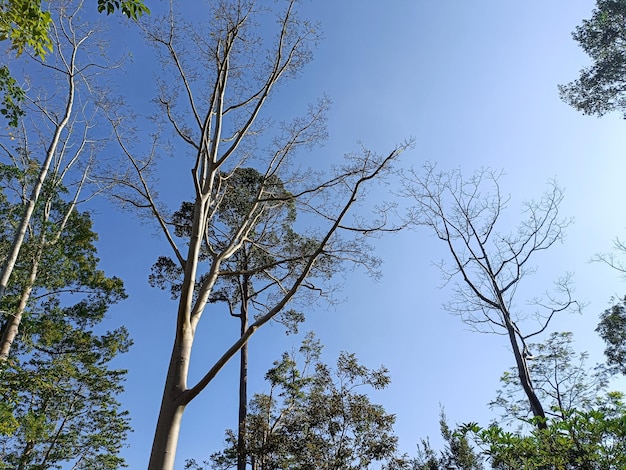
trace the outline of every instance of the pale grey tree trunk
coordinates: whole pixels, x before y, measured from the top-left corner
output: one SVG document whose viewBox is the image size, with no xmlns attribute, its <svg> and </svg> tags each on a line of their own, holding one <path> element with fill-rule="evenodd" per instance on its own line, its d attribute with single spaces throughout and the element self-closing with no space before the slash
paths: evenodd
<svg viewBox="0 0 626 470">
<path fill-rule="evenodd" d="M 47 149 L 45 158 L 41 165 L 38 177 L 32 189 L 19 225 L 14 237 L 10 250 L 4 263 L 0 275 L 0 299 L 4 296 L 26 235 L 27 230 L 42 189 L 45 182 L 52 162 L 57 150 L 61 136 L 69 121 L 72 114 L 76 88 L 75 79 L 75 64 L 77 47 L 74 47 L 68 65 L 68 94 L 64 113 L 62 119 L 56 124 L 52 139 Z M 3 336 L 0 346 L 0 362 L 6 361 L 13 340 Z M 13 315 L 12 324 L 12 331 L 17 332 L 22 316 Z"/>
<path fill-rule="evenodd" d="M 183 398 L 186 390 L 186 380 L 189 364 L 193 334 L 190 330 L 185 332 L 181 338 L 176 340 L 171 357 L 153 443 L 148 470 L 173 470 L 178 440 L 183 414 L 186 404 Z"/>
<path fill-rule="evenodd" d="M 35 282 L 37 277 L 39 262 L 43 253 L 43 249 L 44 241 L 42 241 L 36 256 L 32 263 L 26 287 L 22 293 L 17 309 L 9 317 L 6 324 L 3 324 L 0 347 L 0 360 L 5 361 L 9 356 L 10 349 L 18 333 L 21 320 L 32 291 Z"/>
</svg>

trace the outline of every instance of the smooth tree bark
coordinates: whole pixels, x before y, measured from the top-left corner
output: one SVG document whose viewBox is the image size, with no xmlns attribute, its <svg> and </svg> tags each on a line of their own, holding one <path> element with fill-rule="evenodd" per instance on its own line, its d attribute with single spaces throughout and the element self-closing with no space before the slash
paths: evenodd
<svg viewBox="0 0 626 470">
<path fill-rule="evenodd" d="M 291 122 L 275 123 L 261 113 L 281 83 L 296 76 L 311 58 L 311 47 L 320 39 L 315 26 L 297 16 L 297 0 L 290 0 L 272 10 L 252 0 L 211 2 L 206 22 L 185 20 L 172 2 L 169 14 L 145 26 L 146 37 L 156 48 L 163 65 L 160 76 L 161 89 L 155 101 L 160 107 L 159 115 L 178 137 L 177 143 L 167 146 L 157 132 L 151 150 L 143 153 L 134 146 L 132 130 L 120 115 L 109 115 L 129 167 L 125 179 L 108 182 L 124 186 L 114 196 L 126 206 L 148 212 L 159 227 L 173 252 L 172 263 L 161 258 L 163 268 L 179 274 L 175 335 L 148 469 L 173 469 L 184 408 L 207 387 L 224 365 L 243 348 L 258 329 L 283 315 L 303 292 L 313 297 L 324 296 L 331 277 L 327 266 L 341 262 L 351 262 L 375 272 L 378 261 L 370 252 L 365 237 L 392 229 L 385 221 L 385 214 L 375 214 L 369 224 L 365 213 L 358 218 L 350 214 L 362 200 L 365 187 L 388 175 L 392 164 L 410 143 L 403 143 L 382 156 L 366 149 L 337 161 L 326 178 L 319 168 L 309 172 L 297 158 L 299 152 L 309 151 L 325 137 L 326 99 L 309 108 L 305 116 L 294 118 Z M 275 259 L 265 268 L 256 267 L 250 274 L 265 273 L 273 288 L 249 325 L 194 385 L 187 381 L 196 330 L 208 304 L 213 301 L 220 279 L 237 274 L 229 270 L 227 262 L 249 244 Z M 156 194 L 154 177 L 159 152 L 169 152 L 184 162 L 184 147 L 192 154 L 190 184 L 182 189 L 177 204 L 193 191 L 193 202 L 188 207 L 191 223 L 188 231 L 179 233 L 173 216 Z M 219 211 L 228 212 L 228 180 L 244 167 L 254 167 L 261 179 L 233 228 L 219 221 Z M 304 217 L 303 227 L 313 227 L 305 238 L 290 233 L 283 243 L 272 247 L 263 242 L 259 221 L 291 205 Z M 171 172 L 158 174 L 160 187 L 176 188 L 181 178 Z M 267 25 L 277 28 L 274 34 L 267 34 Z M 284 189 L 277 190 L 277 177 Z"/>
<path fill-rule="evenodd" d="M 251 315 L 265 314 L 274 297 L 280 294 L 281 286 L 293 281 L 301 255 L 316 241 L 296 233 L 293 228 L 296 218 L 295 203 L 273 207 L 256 221 L 252 234 L 236 253 L 222 265 L 222 273 L 208 300 L 212 303 L 220 302 L 227 305 L 231 316 L 239 319 L 240 335 L 245 335 Z M 266 182 L 259 172 L 251 168 L 238 168 L 227 179 L 221 206 L 216 212 L 215 225 L 226 231 L 235 232 L 247 215 L 263 185 L 271 186 L 274 198 L 291 198 L 280 178 L 272 178 Z M 237 442 L 237 467 L 245 470 L 247 452 L 246 443 L 248 342 L 240 350 L 239 407 Z M 151 285 L 170 290 L 173 299 L 178 298 L 182 282 L 183 272 L 170 257 L 160 257 L 153 267 L 149 280 Z M 184 201 L 173 217 L 176 235 L 190 234 L 192 221 L 191 203 Z M 303 313 L 290 309 L 280 313 L 276 320 L 285 326 L 288 332 L 297 333 L 298 324 L 304 319 Z M 329 276 L 339 267 L 339 263 L 326 259 L 315 268 L 314 272 Z M 299 294 L 293 302 L 297 303 L 303 297 L 309 296 Z"/>
<path fill-rule="evenodd" d="M 536 269 L 529 261 L 560 240 L 569 220 L 559 218 L 559 205 L 563 197 L 560 188 L 552 181 L 549 191 L 538 201 L 525 204 L 525 218 L 515 231 L 505 236 L 496 230 L 508 201 L 501 193 L 499 183 L 500 174 L 483 168 L 465 180 L 459 171 L 438 172 L 434 165 L 426 164 L 420 173 L 416 170 L 405 173 L 403 193 L 415 203 L 409 218 L 409 223 L 430 228 L 447 247 L 452 259 L 450 263 L 441 263 L 440 267 L 446 282 L 459 279 L 454 286 L 453 299 L 445 305 L 450 312 L 460 315 L 463 321 L 478 331 L 506 335 L 513 354 L 519 382 L 526 396 L 533 415 L 538 418 L 538 427 L 545 427 L 546 412 L 536 392 L 528 366 L 528 361 L 532 356 L 527 344 L 528 339 L 544 332 L 556 313 L 579 307 L 571 297 L 570 280 L 568 276 L 556 282 L 556 295 L 546 294 L 546 300 L 535 300 L 534 327 L 521 322 L 530 315 L 514 313 L 514 299 L 516 291 L 523 279 Z M 524 326 L 531 331 L 522 331 Z"/>
<path fill-rule="evenodd" d="M 23 211 L 18 225 L 8 237 L 13 241 L 4 256 L 0 274 L 0 299 L 5 295 L 22 248 L 28 236 L 30 222 L 38 204 L 46 204 L 40 200 L 45 187 L 49 188 L 48 195 L 57 189 L 71 192 L 68 216 L 77 204 L 93 195 L 85 195 L 83 191 L 94 163 L 94 157 L 105 139 L 93 136 L 99 112 L 96 103 L 100 98 L 99 92 L 94 91 L 101 85 L 100 75 L 105 71 L 114 68 L 102 60 L 94 60 L 92 54 L 103 42 L 98 26 L 81 22 L 78 14 L 84 5 L 82 1 L 64 1 L 56 3 L 51 10 L 52 20 L 49 35 L 53 43 L 53 51 L 46 55 L 46 60 L 36 56 L 29 58 L 37 64 L 37 71 L 30 76 L 31 87 L 24 99 L 24 115 L 19 126 L 0 141 L 1 163 L 24 173 L 24 184 L 17 188 L 5 188 L 6 194 L 23 203 Z M 6 317 L 0 347 L 0 363 L 7 359 L 21 323 L 21 312 L 4 312 Z M 56 86 L 56 94 L 51 98 L 49 88 L 51 83 Z M 45 148 L 45 153 L 39 157 L 37 148 Z"/>
</svg>

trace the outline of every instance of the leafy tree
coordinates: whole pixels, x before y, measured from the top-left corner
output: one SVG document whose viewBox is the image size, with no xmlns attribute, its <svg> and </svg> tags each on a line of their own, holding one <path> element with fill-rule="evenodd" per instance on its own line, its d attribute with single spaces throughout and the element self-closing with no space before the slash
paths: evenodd
<svg viewBox="0 0 626 470">
<path fill-rule="evenodd" d="M 450 428 L 443 410 L 440 415 L 440 431 L 444 441 L 444 449 L 438 452 L 433 449 L 428 439 L 423 439 L 418 447 L 417 457 L 411 459 L 406 455 L 399 459 L 395 459 L 385 466 L 385 470 L 484 470 L 482 455 L 474 449 L 471 441 L 466 434 Z"/>
<path fill-rule="evenodd" d="M 502 211 L 506 208 L 507 200 L 501 193 L 498 174 L 482 168 L 466 180 L 458 170 L 449 173 L 437 172 L 433 165 L 427 164 L 422 175 L 413 170 L 405 176 L 404 194 L 417 204 L 410 214 L 409 224 L 428 227 L 447 247 L 452 259 L 450 264 L 442 263 L 441 268 L 445 281 L 460 280 L 454 285 L 453 298 L 445 307 L 477 331 L 501 334 L 507 337 L 516 363 L 516 373 L 533 415 L 542 419 L 534 421 L 541 427 L 545 427 L 545 410 L 537 393 L 528 362 L 530 353 L 526 340 L 545 331 L 555 314 L 578 306 L 572 298 L 568 277 L 556 283 L 557 293 L 535 301 L 535 318 L 537 326 L 526 332 L 522 321 L 530 315 L 516 312 L 515 295 L 522 280 L 535 269 L 530 260 L 561 239 L 562 233 L 570 221 L 559 218 L 559 205 L 563 196 L 557 185 L 553 183 L 547 193 L 538 201 L 525 204 L 526 218 L 512 234 L 497 233 L 497 227 Z"/>
<path fill-rule="evenodd" d="M 382 156 L 366 149 L 336 164 L 329 176 L 320 171 L 307 171 L 296 158 L 298 151 L 310 150 L 325 137 L 326 99 L 311 107 L 304 116 L 278 125 L 260 117 L 266 103 L 284 81 L 297 75 L 311 58 L 311 49 L 320 37 L 314 25 L 298 17 L 297 1 L 291 0 L 269 10 L 252 1 L 212 1 L 205 19 L 185 19 L 174 5 L 166 18 L 157 18 L 145 29 L 163 64 L 157 103 L 160 116 L 175 134 L 176 142 L 171 145 L 157 133 L 149 152 L 134 146 L 134 127 L 112 109 L 109 116 L 127 163 L 129 178 L 109 182 L 124 185 L 115 195 L 122 203 L 149 214 L 160 228 L 172 251 L 171 258 L 182 272 L 175 336 L 149 464 L 151 470 L 173 469 L 179 432 L 185 407 L 208 386 L 227 361 L 236 355 L 258 329 L 288 310 L 302 291 L 325 296 L 330 278 L 317 268 L 330 258 L 376 270 L 379 261 L 371 255 L 365 237 L 390 229 L 384 219 L 351 218 L 352 212 L 362 200 L 365 187 L 384 177 L 407 143 Z M 218 281 L 233 274 L 222 268 L 251 242 L 264 253 L 257 222 L 278 208 L 292 205 L 305 216 L 306 244 L 292 252 L 277 252 L 273 269 L 284 272 L 285 282 L 278 282 L 262 311 L 193 385 L 187 382 L 195 333 L 208 304 L 217 297 Z M 262 177 L 252 203 L 240 215 L 236 228 L 227 230 L 217 220 L 219 211 L 227 209 L 226 182 L 240 168 L 253 167 Z M 164 201 L 157 198 L 156 187 L 181 188 L 175 206 L 193 194 L 191 234 L 177 237 L 175 219 Z M 159 184 L 154 178 L 158 153 L 169 152 L 181 161 L 189 151 L 191 176 L 187 189 L 181 187 L 177 175 L 161 174 Z M 263 22 L 270 19 L 277 29 L 277 35 L 268 34 Z M 285 195 L 274 195 L 277 176 L 285 187 Z"/>
<path fill-rule="evenodd" d="M 367 387 L 380 390 L 389 384 L 389 377 L 386 368 L 372 370 L 360 365 L 353 354 L 341 353 L 334 369 L 320 362 L 321 345 L 309 334 L 300 349 L 303 359 L 300 367 L 294 354 L 285 353 L 265 375 L 271 390 L 266 394 L 256 394 L 250 404 L 248 438 L 248 462 L 255 470 L 284 469 L 296 470 L 315 469 L 368 469 L 373 462 L 384 461 L 392 457 L 395 451 L 397 438 L 393 434 L 392 427 L 396 417 L 386 413 L 380 405 L 374 405 L 360 389 Z M 236 467 L 237 459 L 236 435 L 230 429 L 226 435 L 227 449 L 210 456 L 213 469 L 226 469 Z M 201 468 L 196 462 L 188 461 L 187 468 Z"/>
<path fill-rule="evenodd" d="M 626 411 L 621 394 L 613 393 L 608 395 L 604 403 L 590 410 L 570 410 L 563 413 L 562 419 L 556 420 L 547 428 L 532 427 L 529 434 L 525 434 L 521 431 L 513 432 L 506 431 L 495 423 L 484 430 L 474 424 L 460 428 L 462 433 L 471 432 L 477 444 L 491 463 L 492 468 L 500 470 L 532 470 L 536 469 L 559 470 L 618 470 L 626 467 Z"/>
<path fill-rule="evenodd" d="M 524 424 L 512 432 L 496 422 L 485 428 L 475 423 L 463 424 L 452 431 L 442 424 L 442 435 L 448 444 L 440 457 L 424 440 L 417 459 L 409 460 L 388 470 L 442 470 L 450 468 L 482 469 L 485 463 L 498 470 L 536 469 L 557 470 L 615 470 L 623 468 L 626 463 L 626 407 L 623 402 L 623 395 L 618 392 L 605 392 L 607 385 L 606 371 L 602 366 L 590 370 L 585 364 L 588 355 L 576 353 L 572 347 L 572 333 L 553 333 L 545 343 L 531 345 L 534 354 L 529 364 L 537 393 L 543 403 L 550 406 L 546 414 L 548 426 L 541 427 L 537 421 L 546 422 L 543 417 L 529 417 L 527 401 L 520 398 L 521 387 L 514 373 L 506 373 L 502 379 L 504 386 L 493 404 L 502 408 L 507 421 Z M 448 460 L 451 455 L 457 460 Z M 458 459 L 468 455 L 469 459 Z"/>
<path fill-rule="evenodd" d="M 626 112 L 626 2 L 622 0 L 597 0 L 591 18 L 583 21 L 572 34 L 574 38 L 593 61 L 592 65 L 581 70 L 579 78 L 565 85 L 559 85 L 561 98 L 570 105 L 585 114 L 601 116 L 609 112 L 617 110 L 622 112 Z"/>
<path fill-rule="evenodd" d="M 3 0 L 0 4 L 0 41 L 10 40 L 11 48 L 15 50 L 18 56 L 22 54 L 27 47 L 32 49 L 36 56 L 43 57 L 53 50 L 53 44 L 48 32 L 52 19 L 51 14 L 43 9 L 41 0 Z"/>
<path fill-rule="evenodd" d="M 50 5 L 50 14 L 55 27 L 50 31 L 50 38 L 55 46 L 54 51 L 47 55 L 45 63 L 41 57 L 34 56 L 29 59 L 29 92 L 23 101 L 26 114 L 20 118 L 20 126 L 0 138 L 0 162 L 3 166 L 3 172 L 12 171 L 20 174 L 11 178 L 5 194 L 12 206 L 19 214 L 10 227 L 5 225 L 4 239 L 10 242 L 1 259 L 0 280 L 0 299 L 10 288 L 11 276 L 20 262 L 20 253 L 24 243 L 28 243 L 30 224 L 38 204 L 43 208 L 50 202 L 45 198 L 55 194 L 69 202 L 65 219 L 77 205 L 91 197 L 103 188 L 91 184 L 93 173 L 107 160 L 99 154 L 108 137 L 96 125 L 104 123 L 102 107 L 112 104 L 106 98 L 105 75 L 113 66 L 102 56 L 100 47 L 106 43 L 98 26 L 81 20 L 82 1 L 60 0 Z M 4 332 L 0 345 L 0 362 L 6 360 L 22 319 L 17 311 L 10 316 L 12 323 Z M 48 239 L 49 245 L 55 237 Z M 17 61 L 27 60 L 18 57 Z"/>
<path fill-rule="evenodd" d="M 601 314 L 600 321 L 596 330 L 607 345 L 604 352 L 607 360 L 607 365 L 616 371 L 626 375 L 626 297 L 624 299 L 605 311 Z"/>
<path fill-rule="evenodd" d="M 0 332 L 5 339 L 16 315 L 21 319 L 20 333 L 12 336 L 12 347 L 0 370 L 0 414 L 3 423 L 0 427 L 0 464 L 17 469 L 61 468 L 62 463 L 69 462 L 77 469 L 115 469 L 124 463 L 118 454 L 129 428 L 127 413 L 121 410 L 115 397 L 121 392 L 125 371 L 110 369 L 108 364 L 118 354 L 126 351 L 131 344 L 125 328 L 99 334 L 93 331 L 103 319 L 109 305 L 125 297 L 122 282 L 116 278 L 107 278 L 97 267 L 98 260 L 94 244 L 97 238 L 91 227 L 89 213 L 79 213 L 60 196 L 64 188 L 57 186 L 44 191 L 29 222 L 29 236 L 25 241 L 11 284 L 0 302 Z M 1 170 L 4 191 L 0 195 L 0 258 L 4 258 L 11 245 L 9 236 L 21 217 L 21 202 L 12 203 L 6 192 L 18 181 L 28 177 L 12 166 L 2 165 Z"/>
<path fill-rule="evenodd" d="M 593 406 L 586 410 L 572 409 L 565 411 L 547 427 L 533 426 L 510 431 L 495 422 L 484 429 L 475 423 L 464 424 L 453 430 L 442 426 L 442 433 L 448 445 L 439 457 L 426 441 L 418 458 L 410 460 L 405 459 L 394 466 L 389 466 L 387 470 L 482 470 L 487 465 L 496 470 L 620 470 L 626 465 L 626 409 L 620 393 L 612 392 L 595 402 Z M 461 443 L 454 448 L 451 442 Z M 535 416 L 531 421 L 542 419 Z"/>
</svg>

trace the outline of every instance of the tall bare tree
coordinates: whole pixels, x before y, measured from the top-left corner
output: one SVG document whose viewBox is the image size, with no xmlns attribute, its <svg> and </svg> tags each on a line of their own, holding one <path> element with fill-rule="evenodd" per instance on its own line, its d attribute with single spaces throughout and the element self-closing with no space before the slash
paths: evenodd
<svg viewBox="0 0 626 470">
<path fill-rule="evenodd" d="M 410 223 L 430 228 L 447 247 L 452 259 L 450 263 L 440 263 L 445 282 L 454 282 L 453 299 L 445 305 L 450 312 L 460 315 L 463 321 L 478 331 L 506 335 L 515 359 L 518 378 L 535 417 L 545 418 L 545 411 L 533 385 L 527 362 L 532 355 L 526 344 L 528 339 L 545 331 L 556 313 L 578 307 L 577 302 L 572 299 L 569 276 L 557 281 L 555 291 L 535 300 L 532 314 L 525 312 L 518 313 L 515 294 L 523 279 L 536 270 L 530 260 L 560 240 L 569 220 L 560 218 L 559 205 L 563 198 L 562 190 L 552 181 L 549 191 L 538 201 L 525 203 L 525 218 L 514 232 L 504 234 L 496 230 L 509 199 L 502 195 L 499 184 L 500 173 L 484 169 L 477 171 L 468 179 L 463 178 L 460 171 L 438 172 L 434 165 L 426 164 L 421 172 L 411 171 L 406 174 L 403 193 L 416 204 L 410 215 Z M 545 427 L 545 421 L 539 420 L 539 427 Z"/>
<path fill-rule="evenodd" d="M 46 205 L 55 192 L 64 191 L 69 202 L 67 213 L 57 228 L 56 235 L 61 234 L 67 221 L 77 204 L 94 194 L 87 190 L 89 175 L 96 163 L 95 157 L 106 137 L 106 132 L 95 128 L 99 118 L 103 117 L 100 109 L 102 77 L 106 71 L 116 68 L 100 54 L 100 48 L 104 42 L 99 25 L 83 21 L 81 15 L 83 1 L 65 0 L 51 4 L 51 23 L 49 35 L 54 47 L 44 61 L 40 56 L 24 54 L 17 59 L 28 73 L 22 78 L 27 86 L 23 105 L 24 115 L 15 129 L 0 137 L 0 162 L 6 170 L 11 168 L 23 175 L 13 186 L 4 188 L 5 196 L 20 204 L 23 209 L 19 224 L 12 229 L 10 247 L 3 253 L 0 277 L 0 298 L 4 295 L 17 262 L 22 247 L 29 236 L 29 225 L 38 204 Z M 2 319 L 4 326 L 0 346 L 0 362 L 5 361 L 19 329 L 23 309 L 13 312 L 3 312 Z M 59 236 L 48 236 L 40 250 L 59 242 Z M 37 262 L 34 262 L 32 275 L 37 276 Z"/>
<path fill-rule="evenodd" d="M 172 251 L 171 272 L 180 276 L 175 338 L 150 459 L 149 469 L 173 469 L 183 411 L 260 327 L 283 314 L 301 291 L 314 295 L 324 294 L 327 277 L 325 266 L 334 261 L 350 261 L 374 270 L 377 263 L 362 238 L 388 229 L 382 213 L 369 222 L 348 216 L 360 204 L 365 186 L 384 176 L 407 143 L 382 156 L 364 149 L 337 162 L 330 175 L 301 169 L 296 153 L 311 148 L 325 137 L 325 101 L 310 108 L 306 115 L 278 125 L 263 117 L 261 112 L 282 81 L 296 76 L 311 57 L 311 48 L 320 38 L 314 26 L 297 15 L 295 0 L 284 1 L 281 11 L 273 11 L 252 0 L 224 0 L 211 3 L 206 22 L 184 20 L 173 3 L 168 14 L 145 27 L 147 38 L 156 46 L 162 65 L 160 73 L 161 91 L 156 100 L 165 123 L 171 127 L 178 141 L 168 149 L 184 163 L 184 146 L 190 154 L 191 179 L 187 187 L 175 187 L 176 175 L 160 173 L 159 186 L 182 190 L 178 204 L 193 191 L 193 203 L 188 206 L 191 223 L 187 233 L 176 233 L 176 220 L 156 194 L 154 176 L 157 155 L 168 150 L 157 134 L 152 149 L 146 153 L 134 146 L 131 132 L 120 117 L 110 116 L 130 169 L 121 182 L 127 190 L 117 192 L 118 199 L 134 208 L 148 211 L 163 233 Z M 188 373 L 195 334 L 208 302 L 214 301 L 219 279 L 245 274 L 265 276 L 272 281 L 261 308 L 243 331 L 195 384 L 188 384 Z M 296 207 L 303 227 L 311 227 L 304 243 L 294 243 L 289 234 L 276 246 L 265 242 L 262 220 L 290 206 Z M 243 210 L 229 206 L 229 180 L 243 167 L 254 168 L 259 176 Z M 250 270 L 231 271 L 227 261 L 241 255 L 246 247 L 264 254 L 269 262 L 251 265 Z M 219 214 L 239 210 L 234 226 L 219 221 Z M 267 25 L 277 26 L 274 34 L 267 34 Z"/>
</svg>

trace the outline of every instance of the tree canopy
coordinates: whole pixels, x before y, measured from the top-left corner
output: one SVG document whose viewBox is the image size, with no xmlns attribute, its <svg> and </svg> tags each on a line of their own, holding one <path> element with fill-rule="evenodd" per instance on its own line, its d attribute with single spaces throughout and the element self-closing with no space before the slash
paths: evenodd
<svg viewBox="0 0 626 470">
<path fill-rule="evenodd" d="M 397 441 L 392 428 L 395 418 L 378 405 L 372 403 L 366 393 L 368 388 L 383 389 L 390 383 L 388 372 L 384 367 L 374 370 L 361 365 L 353 354 L 342 352 L 332 368 L 320 360 L 321 345 L 309 334 L 300 348 L 300 358 L 293 354 L 285 353 L 265 375 L 270 390 L 266 393 L 256 393 L 250 404 L 248 417 L 247 450 L 249 463 L 255 470 L 286 469 L 299 470 L 368 469 L 373 462 L 385 462 L 394 456 Z M 214 469 L 225 470 L 236 466 L 237 447 L 235 433 L 229 430 L 226 435 L 227 449 L 211 456 L 211 465 Z M 193 461 L 188 461 L 188 468 L 201 468 Z"/>
<path fill-rule="evenodd" d="M 572 35 L 586 54 L 592 59 L 592 65 L 582 69 L 579 78 L 567 84 L 559 86 L 561 98 L 567 103 L 584 114 L 600 116 L 613 111 L 626 112 L 626 2 L 622 0 L 597 0 L 591 18 L 584 20 L 581 25 L 576 27 Z"/>
<path fill-rule="evenodd" d="M 90 214 L 73 210 L 71 202 L 64 201 L 62 196 L 65 190 L 62 186 L 46 187 L 29 222 L 29 236 L 25 241 L 9 287 L 0 301 L 0 335 L 5 339 L 16 315 L 21 318 L 19 332 L 11 340 L 12 347 L 0 369 L 0 414 L 2 421 L 0 428 L 0 462 L 13 468 L 60 468 L 63 463 L 70 462 L 78 468 L 109 469 L 119 468 L 124 460 L 118 455 L 130 426 L 128 413 L 121 408 L 117 398 L 122 391 L 126 370 L 110 368 L 110 362 L 119 354 L 127 351 L 131 343 L 125 327 L 99 333 L 94 332 L 104 318 L 110 306 L 126 297 L 121 279 L 107 277 L 98 267 L 95 244 L 98 236 L 93 232 Z M 21 201 L 12 201 L 8 191 L 19 186 L 28 176 L 21 174 L 15 166 L 0 165 L 0 179 L 5 185 L 0 197 L 0 258 L 5 258 L 10 245 L 11 232 L 21 217 Z"/>
</svg>

